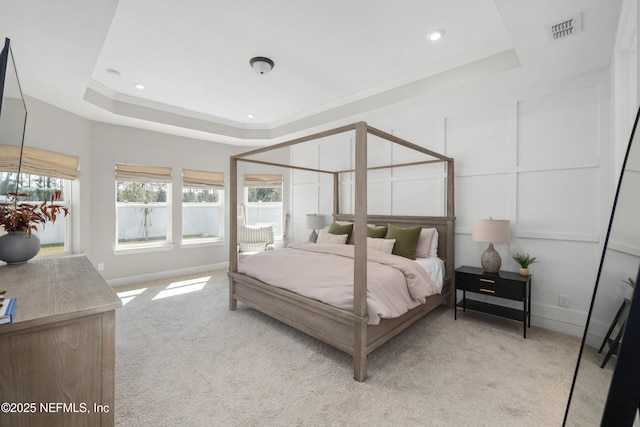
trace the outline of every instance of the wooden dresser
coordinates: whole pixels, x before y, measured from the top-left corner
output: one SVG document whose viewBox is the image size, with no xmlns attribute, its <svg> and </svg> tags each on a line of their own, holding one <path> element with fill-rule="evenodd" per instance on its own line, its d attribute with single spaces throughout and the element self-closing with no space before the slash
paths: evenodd
<svg viewBox="0 0 640 427">
<path fill-rule="evenodd" d="M 5 297 L 18 299 L 13 323 L 0 326 L 0 426 L 114 426 L 115 343 L 115 310 L 122 305 L 120 299 L 84 256 L 72 256 L 63 258 L 32 261 L 21 265 L 0 265 L 0 289 L 7 289 Z"/>
</svg>

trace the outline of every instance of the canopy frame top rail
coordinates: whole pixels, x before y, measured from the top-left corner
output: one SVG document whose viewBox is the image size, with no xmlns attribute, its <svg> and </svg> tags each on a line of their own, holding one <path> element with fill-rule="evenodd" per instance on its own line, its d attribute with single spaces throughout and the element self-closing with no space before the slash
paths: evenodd
<svg viewBox="0 0 640 427">
<path fill-rule="evenodd" d="M 269 162 L 249 158 L 266 152 L 273 151 L 302 143 L 356 130 L 356 125 L 363 125 L 367 133 L 434 158 L 435 159 L 413 162 L 384 165 L 372 167 L 367 167 L 367 170 L 371 170 L 413 166 L 434 163 L 447 163 L 452 164 L 453 158 L 448 157 L 386 132 L 373 127 L 364 122 L 359 122 L 352 124 L 294 139 L 273 145 L 230 156 L 234 159 L 240 161 L 301 170 L 330 174 L 339 173 L 337 174 L 355 172 L 355 168 L 343 170 L 328 170 L 297 166 L 292 164 Z"/>
</svg>

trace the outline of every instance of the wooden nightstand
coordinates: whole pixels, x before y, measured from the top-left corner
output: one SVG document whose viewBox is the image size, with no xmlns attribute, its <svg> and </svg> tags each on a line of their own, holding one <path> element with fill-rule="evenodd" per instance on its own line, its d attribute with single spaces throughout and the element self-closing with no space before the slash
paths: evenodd
<svg viewBox="0 0 640 427">
<path fill-rule="evenodd" d="M 462 290 L 462 300 L 456 305 L 454 318 L 457 318 L 457 306 L 462 307 L 464 312 L 468 309 L 487 313 L 523 322 L 523 335 L 526 339 L 526 329 L 530 327 L 531 307 L 531 276 L 522 276 L 518 273 L 500 271 L 496 273 L 485 273 L 481 268 L 462 266 L 455 270 L 455 290 Z M 520 310 L 496 304 L 466 299 L 466 292 L 470 292 L 522 302 L 522 309 Z"/>
</svg>

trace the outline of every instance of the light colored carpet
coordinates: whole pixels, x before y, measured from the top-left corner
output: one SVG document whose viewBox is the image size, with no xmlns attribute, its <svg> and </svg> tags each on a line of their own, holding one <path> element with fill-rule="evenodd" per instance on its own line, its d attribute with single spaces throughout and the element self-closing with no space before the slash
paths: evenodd
<svg viewBox="0 0 640 427">
<path fill-rule="evenodd" d="M 240 304 L 236 312 L 228 311 L 228 283 L 225 271 L 214 271 L 204 285 L 195 280 L 176 284 L 177 279 L 141 284 L 129 289 L 148 288 L 117 311 L 116 358 L 116 426 L 328 426 L 561 426 L 580 343 L 578 338 L 533 327 L 523 340 L 521 324 L 473 312 L 461 313 L 455 322 L 452 309 L 439 308 L 369 356 L 368 377 L 365 383 L 353 381 L 352 362 L 349 356 Z M 175 293 L 189 290 L 194 291 L 157 299 L 169 292 Z"/>
</svg>

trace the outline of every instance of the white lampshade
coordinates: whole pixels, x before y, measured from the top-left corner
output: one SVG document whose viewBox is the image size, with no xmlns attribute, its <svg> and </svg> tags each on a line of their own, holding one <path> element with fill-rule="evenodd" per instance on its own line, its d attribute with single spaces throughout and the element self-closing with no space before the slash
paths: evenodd
<svg viewBox="0 0 640 427">
<path fill-rule="evenodd" d="M 317 229 L 321 229 L 325 227 L 325 219 L 324 215 L 314 214 L 307 214 L 306 217 L 306 225 L 308 229 L 316 230 Z"/>
<path fill-rule="evenodd" d="M 495 243 L 506 243 L 510 242 L 510 220 L 496 220 L 490 219 L 488 220 L 478 220 L 473 223 L 472 228 L 472 241 Z"/>
<path fill-rule="evenodd" d="M 491 219 L 487 220 L 478 220 L 473 223 L 472 228 L 472 240 L 480 242 L 488 242 L 490 246 L 482 253 L 481 262 L 484 272 L 489 273 L 495 273 L 499 272 L 501 265 L 501 258 L 499 254 L 493 247 L 493 243 L 508 243 L 510 240 L 510 222 L 507 220 L 496 220 Z"/>
</svg>

